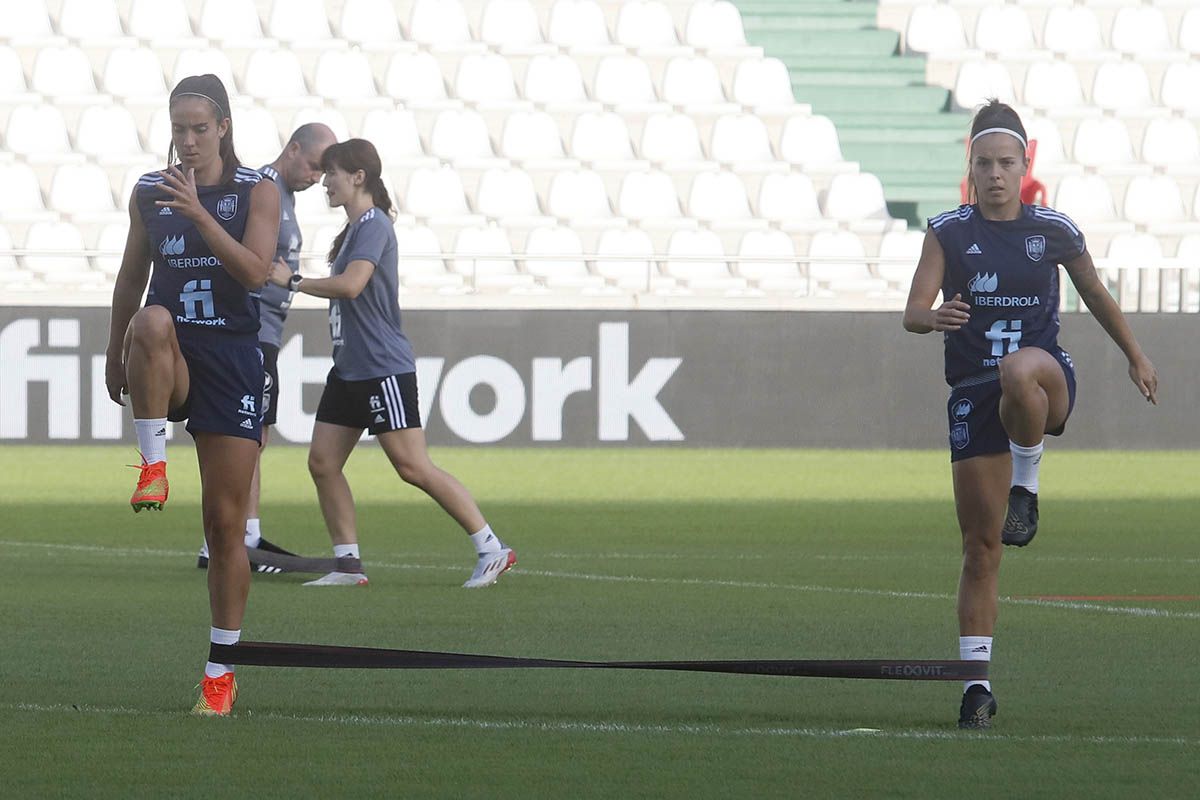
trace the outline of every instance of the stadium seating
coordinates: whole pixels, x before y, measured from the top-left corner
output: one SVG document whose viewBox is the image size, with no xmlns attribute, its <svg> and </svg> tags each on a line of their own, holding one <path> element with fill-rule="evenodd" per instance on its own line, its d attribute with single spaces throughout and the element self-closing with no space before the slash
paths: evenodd
<svg viewBox="0 0 1200 800">
<path fill-rule="evenodd" d="M 1077 215 L 1098 255 L 1116 235 L 1154 235 L 1169 258 L 1200 232 L 1200 9 L 1174 0 L 1069 3 L 986 0 L 890 0 L 867 12 L 891 34 L 862 25 L 820 28 L 803 53 L 780 46 L 802 26 L 778 25 L 778 14 L 807 15 L 810 4 L 708 0 L 405 0 L 255 0 L 21 0 L 0 14 L 0 176 L 8 179 L 2 204 L 8 242 L 39 245 L 54 231 L 95 254 L 64 262 L 17 255 L 1 271 L 31 286 L 62 284 L 56 276 L 91 271 L 101 284 L 112 280 L 113 248 L 135 176 L 160 165 L 170 137 L 165 95 L 183 75 L 214 71 L 230 89 L 239 155 L 253 166 L 271 160 L 296 124 L 325 120 L 342 136 L 363 135 L 378 145 L 414 260 L 403 280 L 406 292 L 571 293 L 631 292 L 752 298 L 756 292 L 812 299 L 831 292 L 903 293 L 920 234 L 892 215 L 921 219 L 926 196 L 953 196 L 961 174 L 964 112 L 989 95 L 1012 100 L 1038 143 L 1037 176 L 1063 211 Z M 317 190 L 297 196 L 307 251 L 318 253 L 340 221 Z M 858 40 L 925 56 L 881 62 L 856 49 Z M 897 75 L 892 90 L 866 94 L 853 81 L 872 73 Z M 895 185 L 921 188 L 913 212 L 898 211 L 892 195 Z M 858 75 L 845 84 L 820 85 L 826 61 Z M 850 3 L 836 14 L 859 15 L 868 4 Z M 891 137 L 885 147 L 863 131 Z M 861 110 L 876 104 L 883 118 Z"/>
</svg>

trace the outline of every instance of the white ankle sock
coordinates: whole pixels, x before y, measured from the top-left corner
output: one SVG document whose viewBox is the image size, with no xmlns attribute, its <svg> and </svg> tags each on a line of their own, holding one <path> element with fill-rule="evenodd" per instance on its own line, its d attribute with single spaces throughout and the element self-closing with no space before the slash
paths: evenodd
<svg viewBox="0 0 1200 800">
<path fill-rule="evenodd" d="M 139 449 L 143 458 L 147 464 L 166 461 L 165 449 L 167 418 L 158 418 L 156 419 L 138 419 L 134 420 Z"/>
<path fill-rule="evenodd" d="M 241 630 L 230 630 L 210 627 L 210 642 L 214 644 L 229 645 L 236 644 L 240 639 Z M 215 663 L 208 660 L 205 667 L 205 675 L 209 678 L 216 678 L 226 673 L 234 671 L 234 665 Z"/>
<path fill-rule="evenodd" d="M 503 548 L 503 544 L 490 528 L 486 523 L 483 529 L 469 536 L 477 554 L 497 552 Z"/>
<path fill-rule="evenodd" d="M 967 661 L 983 661 L 990 662 L 993 648 L 993 637 L 987 636 L 959 636 L 959 644 L 960 660 Z M 964 692 L 972 685 L 982 685 L 987 691 L 991 691 L 990 680 L 973 680 L 964 682 Z"/>
<path fill-rule="evenodd" d="M 245 528 L 244 541 L 246 547 L 257 548 L 261 540 L 260 523 L 260 519 L 254 518 L 252 519 L 247 519 Z"/>
<path fill-rule="evenodd" d="M 1021 486 L 1036 494 L 1039 486 L 1039 468 L 1043 450 L 1043 441 L 1033 446 L 1027 447 L 1021 446 L 1010 440 L 1010 449 L 1012 456 L 1013 467 L 1012 474 L 1012 486 Z"/>
<path fill-rule="evenodd" d="M 344 558 L 349 557 L 356 558 L 360 558 L 359 547 L 357 543 L 352 544 L 337 544 L 333 545 L 333 549 L 335 558 Z"/>
</svg>

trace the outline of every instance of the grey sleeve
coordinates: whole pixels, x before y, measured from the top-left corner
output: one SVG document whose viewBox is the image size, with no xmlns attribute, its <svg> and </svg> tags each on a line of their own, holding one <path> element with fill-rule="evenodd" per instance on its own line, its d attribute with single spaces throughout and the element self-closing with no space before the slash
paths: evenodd
<svg viewBox="0 0 1200 800">
<path fill-rule="evenodd" d="M 378 267 L 389 240 L 389 229 L 392 223 L 387 217 L 377 214 L 371 218 L 363 221 L 353 233 L 353 239 L 348 248 L 344 263 L 348 265 L 355 260 L 365 260 Z"/>
</svg>

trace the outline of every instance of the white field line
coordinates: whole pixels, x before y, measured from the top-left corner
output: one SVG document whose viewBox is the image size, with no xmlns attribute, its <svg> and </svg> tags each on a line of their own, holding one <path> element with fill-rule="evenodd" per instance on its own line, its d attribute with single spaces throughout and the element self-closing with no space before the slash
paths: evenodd
<svg viewBox="0 0 1200 800">
<path fill-rule="evenodd" d="M 1026 736 L 989 732 L 985 734 L 930 730 L 877 730 L 767 726 L 744 727 L 713 724 L 653 724 L 592 720 L 568 720 L 546 721 L 515 719 L 475 719 L 463 717 L 367 716 L 363 715 L 295 715 L 273 712 L 242 711 L 234 715 L 233 720 L 280 722 L 342 726 L 467 729 L 482 731 L 508 731 L 557 734 L 564 733 L 823 739 L 862 738 L 979 743 L 1006 741 L 1021 743 L 1178 746 L 1188 748 L 1200 747 L 1200 739 L 1181 737 L 1036 735 Z M 119 707 L 99 707 L 83 705 L 18 703 L 1 703 L 0 710 L 46 714 L 151 717 L 183 720 L 189 717 L 184 711 L 158 711 Z"/>
<path fill-rule="evenodd" d="M 957 596 L 952 594 L 813 585 L 697 578 L 669 578 L 628 575 L 610 575 L 519 568 L 516 574 L 548 578 L 596 582 L 631 583 L 778 590 L 812 593 L 841 594 L 898 599 L 921 599 L 953 602 Z M 1001 597 L 1002 603 L 1064 609 L 1148 618 L 1185 619 L 1200 619 L 1200 612 L 1172 610 L 1131 606 L 1114 606 L 1088 602 Z M 0 546 L 10 546 L 100 553 L 107 555 L 159 557 L 193 556 L 195 552 L 146 548 L 116 548 L 97 545 L 83 545 L 0 540 Z M 462 571 L 464 566 L 379 562 L 369 561 L 371 568 L 411 570 Z"/>
</svg>

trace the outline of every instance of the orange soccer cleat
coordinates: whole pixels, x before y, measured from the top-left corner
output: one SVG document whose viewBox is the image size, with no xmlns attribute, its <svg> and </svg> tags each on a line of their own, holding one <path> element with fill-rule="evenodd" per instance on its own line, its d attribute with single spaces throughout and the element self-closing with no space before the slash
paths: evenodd
<svg viewBox="0 0 1200 800">
<path fill-rule="evenodd" d="M 164 505 L 167 500 L 169 488 L 166 473 L 166 462 L 162 461 L 147 465 L 143 457 L 140 469 L 140 474 L 136 488 L 130 500 L 132 508 L 135 513 L 143 509 L 149 509 L 162 510 Z"/>
<path fill-rule="evenodd" d="M 199 686 L 201 691 L 200 696 L 192 711 L 194 715 L 213 716 L 229 716 L 237 697 L 237 683 L 233 672 L 227 672 L 216 678 L 204 677 Z"/>
</svg>

